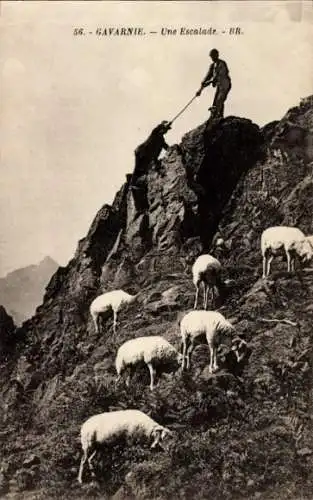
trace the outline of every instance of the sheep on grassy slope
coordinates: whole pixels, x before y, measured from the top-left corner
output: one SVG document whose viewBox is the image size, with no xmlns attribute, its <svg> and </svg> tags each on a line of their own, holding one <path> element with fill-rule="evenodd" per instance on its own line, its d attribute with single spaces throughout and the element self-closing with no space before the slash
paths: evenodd
<svg viewBox="0 0 313 500">
<path fill-rule="evenodd" d="M 90 472 L 95 477 L 92 461 L 101 445 L 110 444 L 115 440 L 122 436 L 131 437 L 140 437 L 149 440 L 153 440 L 150 448 L 154 448 L 158 445 L 162 448 L 161 442 L 168 436 L 173 434 L 168 428 L 164 427 L 142 412 L 134 409 L 129 409 L 98 414 L 91 417 L 81 426 L 81 442 L 83 453 L 80 465 L 78 477 L 78 481 L 82 483 L 83 472 L 86 461 L 88 461 Z"/>
<path fill-rule="evenodd" d="M 135 301 L 138 295 L 133 295 L 129 294 L 122 290 L 115 290 L 113 291 L 107 292 L 99 296 L 94 299 L 90 306 L 90 313 L 92 317 L 95 327 L 96 333 L 99 333 L 100 328 L 99 321 L 102 314 L 112 310 L 113 312 L 113 330 L 116 335 L 117 315 L 120 310 L 125 306 Z"/>
<path fill-rule="evenodd" d="M 219 295 L 221 295 L 223 291 L 224 285 L 221 275 L 222 271 L 222 267 L 219 261 L 214 257 L 208 254 L 204 254 L 199 256 L 194 263 L 192 267 L 193 282 L 196 288 L 196 293 L 195 298 L 194 309 L 196 309 L 198 304 L 198 299 L 200 286 L 202 282 L 204 295 L 203 300 L 203 309 L 207 310 L 208 300 L 208 295 L 209 289 L 211 289 L 212 297 L 212 303 L 215 304 L 215 286 L 218 290 Z"/>
<path fill-rule="evenodd" d="M 128 370 L 128 376 L 126 380 L 126 385 L 129 385 L 133 368 L 138 364 L 144 362 L 148 367 L 150 374 L 150 389 L 153 391 L 156 371 L 157 366 L 171 365 L 172 369 L 178 368 L 182 359 L 182 356 L 167 340 L 160 336 L 146 336 L 132 339 L 124 343 L 118 350 L 115 363 L 118 376 L 117 381 L 120 379 L 124 370 Z"/>
<path fill-rule="evenodd" d="M 205 336 L 210 352 L 210 359 L 209 372 L 213 373 L 218 370 L 217 357 L 217 350 L 219 345 L 223 344 L 231 348 L 235 353 L 239 363 L 243 358 L 245 353 L 239 354 L 238 349 L 242 347 L 242 343 L 247 343 L 235 335 L 235 328 L 221 313 L 214 311 L 197 310 L 187 313 L 180 322 L 180 329 L 181 333 L 183 358 L 182 363 L 182 370 L 190 368 L 190 359 L 196 343 L 201 337 Z"/>
<path fill-rule="evenodd" d="M 267 277 L 270 272 L 270 265 L 274 256 L 285 254 L 287 258 L 287 272 L 294 271 L 295 261 L 297 255 L 300 259 L 302 264 L 308 263 L 313 257 L 313 249 L 312 245 L 302 231 L 297 228 L 285 226 L 276 226 L 265 229 L 261 237 L 261 249 L 263 260 L 263 278 Z"/>
</svg>

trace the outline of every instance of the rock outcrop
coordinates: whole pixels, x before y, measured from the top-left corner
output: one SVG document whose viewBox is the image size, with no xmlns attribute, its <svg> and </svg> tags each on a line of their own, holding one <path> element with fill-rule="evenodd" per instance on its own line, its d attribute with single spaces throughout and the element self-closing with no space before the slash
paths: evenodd
<svg viewBox="0 0 313 500">
<path fill-rule="evenodd" d="M 0 358 L 2 358 L 8 354 L 13 347 L 13 337 L 16 327 L 14 323 L 13 318 L 8 314 L 3 306 L 0 306 Z"/>
</svg>

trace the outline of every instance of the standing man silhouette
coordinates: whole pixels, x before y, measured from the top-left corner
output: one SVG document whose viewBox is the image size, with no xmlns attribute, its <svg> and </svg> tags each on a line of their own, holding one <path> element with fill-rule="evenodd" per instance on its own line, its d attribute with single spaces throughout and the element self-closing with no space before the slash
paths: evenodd
<svg viewBox="0 0 313 500">
<path fill-rule="evenodd" d="M 210 109 L 212 118 L 222 118 L 224 115 L 224 103 L 226 99 L 231 88 L 231 79 L 230 79 L 228 67 L 225 61 L 221 60 L 219 57 L 219 53 L 217 49 L 212 49 L 210 52 L 210 56 L 212 60 L 209 70 L 201 84 L 200 88 L 195 95 L 200 96 L 203 89 L 212 83 L 213 87 L 216 87 L 216 90 L 214 98 L 212 107 Z"/>
</svg>

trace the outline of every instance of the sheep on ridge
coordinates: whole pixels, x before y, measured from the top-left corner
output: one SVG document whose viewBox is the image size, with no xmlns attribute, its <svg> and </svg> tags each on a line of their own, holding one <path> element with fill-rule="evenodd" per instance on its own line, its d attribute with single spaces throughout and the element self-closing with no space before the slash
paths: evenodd
<svg viewBox="0 0 313 500">
<path fill-rule="evenodd" d="M 94 467 L 92 461 L 101 445 L 110 444 L 115 440 L 122 436 L 131 437 L 140 437 L 149 440 L 153 440 L 150 448 L 154 448 L 158 445 L 164 449 L 160 442 L 166 438 L 173 435 L 172 431 L 156 422 L 146 414 L 136 409 L 130 409 L 126 410 L 114 411 L 94 415 L 84 422 L 81 428 L 81 442 L 83 453 L 80 465 L 78 477 L 79 483 L 82 483 L 83 472 L 86 461 L 88 461 L 90 471 L 93 477 L 95 476 Z"/>
<path fill-rule="evenodd" d="M 90 306 L 90 313 L 92 317 L 94 324 L 96 333 L 99 333 L 100 327 L 99 323 L 100 315 L 109 311 L 113 310 L 113 331 L 116 335 L 117 315 L 121 308 L 135 301 L 138 295 L 133 295 L 129 294 L 122 290 L 115 290 L 113 291 L 107 292 L 95 298 L 92 302 Z"/>
<path fill-rule="evenodd" d="M 300 259 L 302 264 L 309 262 L 313 257 L 313 248 L 309 239 L 298 228 L 285 226 L 276 226 L 274 227 L 270 227 L 263 231 L 261 238 L 261 249 L 263 260 L 263 272 L 262 277 L 265 278 L 270 274 L 270 265 L 274 256 L 285 254 L 287 258 L 287 272 L 294 271 L 295 265 L 295 259 L 297 255 Z"/>
<path fill-rule="evenodd" d="M 156 372 L 156 367 L 167 365 L 172 367 L 172 369 L 178 368 L 182 359 L 182 356 L 167 340 L 160 336 L 146 336 L 132 339 L 122 344 L 118 350 L 115 363 L 118 376 L 117 381 L 121 379 L 122 374 L 124 370 L 128 369 L 128 376 L 126 380 L 126 385 L 129 386 L 131 376 L 134 366 L 139 363 L 144 362 L 148 367 L 150 374 L 150 389 L 153 391 Z"/>
<path fill-rule="evenodd" d="M 245 353 L 239 354 L 238 350 L 247 343 L 235 335 L 235 328 L 222 314 L 216 311 L 194 310 L 184 316 L 180 323 L 180 327 L 182 342 L 183 359 L 182 362 L 182 370 L 190 368 L 190 359 L 196 343 L 201 337 L 205 336 L 210 352 L 210 357 L 209 372 L 213 373 L 218 370 L 217 357 L 217 349 L 221 343 L 231 348 L 235 353 L 239 363 L 243 358 Z"/>
<path fill-rule="evenodd" d="M 219 295 L 221 295 L 223 291 L 224 285 L 221 275 L 222 271 L 222 267 L 219 261 L 214 257 L 208 254 L 204 254 L 199 256 L 194 263 L 192 267 L 193 282 L 196 288 L 196 293 L 195 298 L 194 309 L 196 309 L 198 304 L 198 298 L 200 286 L 201 282 L 203 285 L 204 296 L 203 299 L 203 309 L 207 310 L 208 302 L 208 295 L 209 289 L 211 289 L 212 295 L 212 303 L 215 304 L 215 286 L 218 290 Z"/>
</svg>

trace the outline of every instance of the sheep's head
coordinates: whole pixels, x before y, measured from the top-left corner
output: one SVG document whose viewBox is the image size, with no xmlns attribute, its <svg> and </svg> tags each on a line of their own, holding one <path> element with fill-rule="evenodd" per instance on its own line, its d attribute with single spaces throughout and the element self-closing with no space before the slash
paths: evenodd
<svg viewBox="0 0 313 500">
<path fill-rule="evenodd" d="M 233 339 L 235 335 L 235 328 L 229 323 L 230 324 L 223 325 L 220 329 L 220 343 L 229 348 L 233 347 L 232 346 Z"/>
<path fill-rule="evenodd" d="M 171 362 L 172 368 L 172 369 L 175 373 L 180 368 L 184 357 L 181 353 L 177 352 L 176 352 L 172 364 Z"/>
<path fill-rule="evenodd" d="M 235 336 L 232 340 L 232 345 L 231 350 L 235 353 L 237 360 L 239 364 L 245 356 L 247 351 L 247 342 L 241 338 L 237 336 Z"/>
<path fill-rule="evenodd" d="M 129 295 L 127 298 L 127 303 L 130 304 L 134 303 L 138 298 L 139 294 L 139 291 L 138 293 L 130 294 Z"/>
<path fill-rule="evenodd" d="M 302 242 L 300 247 L 299 250 L 299 255 L 301 259 L 301 264 L 303 265 L 307 264 L 312 260 L 313 256 L 313 248 L 311 244 L 308 240 L 306 240 Z"/>
<path fill-rule="evenodd" d="M 151 435 L 154 440 L 152 444 L 151 443 L 151 448 L 155 448 L 156 446 L 160 446 L 163 450 L 168 451 L 169 451 L 172 446 L 174 445 L 175 439 L 175 433 L 174 433 L 165 427 L 161 426 L 157 426 L 159 427 L 154 428 L 151 434 Z"/>
<path fill-rule="evenodd" d="M 164 363 L 160 362 L 160 366 L 163 372 L 168 373 L 173 373 L 177 371 L 180 367 L 182 363 L 183 357 L 184 356 L 175 349 L 169 353 L 168 354 L 166 358 L 163 362 Z"/>
</svg>

